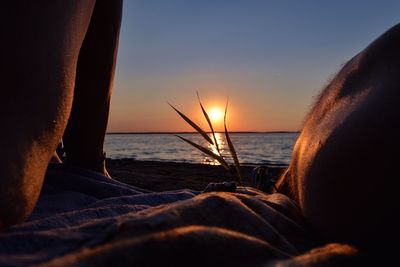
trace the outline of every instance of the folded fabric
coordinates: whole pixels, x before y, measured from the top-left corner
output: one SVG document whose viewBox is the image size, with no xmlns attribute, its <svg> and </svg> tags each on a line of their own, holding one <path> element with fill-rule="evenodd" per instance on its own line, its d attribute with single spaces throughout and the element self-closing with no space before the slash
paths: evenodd
<svg viewBox="0 0 400 267">
<path fill-rule="evenodd" d="M 38 204 L 29 220 L 22 224 L 4 229 L 0 231 L 0 266 L 74 266 L 78 265 L 93 266 L 157 266 L 161 265 L 192 266 L 203 266 L 220 265 L 241 266 L 261 265 L 278 261 L 295 259 L 318 245 L 304 225 L 301 214 L 292 200 L 281 194 L 266 194 L 251 188 L 213 185 L 208 187 L 207 191 L 214 189 L 221 192 L 201 192 L 190 190 L 182 190 L 157 193 L 127 185 L 90 171 L 58 165 L 51 165 L 48 170 Z M 329 247 L 328 254 L 339 249 Z M 235 192 L 222 192 L 225 187 Z M 345 253 L 353 253 L 351 249 Z"/>
<path fill-rule="evenodd" d="M 59 164 L 51 164 L 48 169 L 41 194 L 36 207 L 31 216 L 25 223 L 5 229 L 0 231 L 0 266 L 25 266 L 46 261 L 65 254 L 98 244 L 115 235 L 118 231 L 117 217 L 128 213 L 133 214 L 150 208 L 191 198 L 200 192 L 189 190 L 183 190 L 171 192 L 154 193 L 121 183 L 94 172 L 87 170 L 69 167 Z"/>
</svg>

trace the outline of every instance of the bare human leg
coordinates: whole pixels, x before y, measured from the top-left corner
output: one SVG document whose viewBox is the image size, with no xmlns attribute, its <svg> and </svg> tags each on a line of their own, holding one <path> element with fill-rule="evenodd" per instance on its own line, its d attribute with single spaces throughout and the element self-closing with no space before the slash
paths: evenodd
<svg viewBox="0 0 400 267">
<path fill-rule="evenodd" d="M 296 200 L 311 228 L 323 239 L 330 242 L 343 242 L 355 245 L 372 255 L 392 249 L 390 245 L 397 241 L 400 236 L 398 211 L 398 192 L 397 181 L 400 177 L 397 168 L 398 154 L 400 150 L 400 113 L 399 108 L 400 90 L 400 24 L 385 33 L 345 65 L 322 93 L 306 120 L 293 152 L 292 161 L 287 172 L 278 182 L 278 190 L 287 194 Z"/>
<path fill-rule="evenodd" d="M 66 162 L 72 165 L 87 168 L 108 175 L 105 166 L 105 158 L 103 154 L 103 146 L 109 112 L 110 102 L 117 52 L 119 31 L 120 27 L 122 12 L 122 0 L 97 0 L 87 34 L 85 38 L 79 55 L 73 104 L 70 118 L 63 138 L 66 154 Z"/>
<path fill-rule="evenodd" d="M 0 227 L 20 222 L 26 219 L 32 211 L 39 195 L 48 163 L 57 146 L 66 126 L 72 103 L 76 67 L 81 46 L 88 27 L 93 8 L 95 4 L 94 0 L 53 0 L 39 3 L 35 1 L 8 1 L 2 6 L 3 14 L 0 18 L 1 32 L 3 40 L 0 44 L 2 55 L 1 70 L 3 102 L 0 106 L 0 120 L 3 128 L 0 134 L 0 146 L 1 150 L 0 159 Z"/>
</svg>

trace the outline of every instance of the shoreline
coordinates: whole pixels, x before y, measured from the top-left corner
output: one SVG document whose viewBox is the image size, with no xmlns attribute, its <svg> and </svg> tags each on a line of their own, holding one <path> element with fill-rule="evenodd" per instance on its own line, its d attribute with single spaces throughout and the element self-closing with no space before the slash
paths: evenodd
<svg viewBox="0 0 400 267">
<path fill-rule="evenodd" d="M 144 134 L 173 134 L 171 135 L 178 134 L 198 134 L 198 132 L 194 131 L 176 131 L 178 132 L 162 131 L 159 132 L 155 131 L 142 131 L 144 132 L 139 131 L 137 132 L 108 132 L 105 134 L 110 135 L 128 135 L 133 134 L 131 135 L 139 134 L 137 135 Z M 271 134 L 300 133 L 300 131 L 230 131 L 229 134 Z M 215 133 L 224 134 L 226 133 L 223 131 L 215 131 Z M 212 134 L 212 132 L 206 131 L 206 133 L 211 134 Z"/>
<path fill-rule="evenodd" d="M 157 192 L 162 191 L 185 189 L 190 189 L 202 191 L 210 182 L 218 182 L 237 181 L 234 168 L 229 172 L 225 170 L 222 166 L 218 166 L 198 163 L 184 163 L 161 161 L 143 161 L 130 158 L 120 159 L 113 159 L 107 158 L 105 163 L 110 174 L 113 179 L 135 186 Z M 254 167 L 259 165 L 241 165 L 241 171 L 245 179 L 244 184 L 250 186 L 250 180 Z M 286 167 L 280 166 L 267 166 L 273 177 L 279 177 Z"/>
</svg>

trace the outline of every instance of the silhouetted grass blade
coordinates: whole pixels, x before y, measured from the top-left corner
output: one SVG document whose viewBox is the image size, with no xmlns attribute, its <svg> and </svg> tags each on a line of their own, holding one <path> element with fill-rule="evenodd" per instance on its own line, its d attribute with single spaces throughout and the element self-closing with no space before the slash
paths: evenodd
<svg viewBox="0 0 400 267">
<path fill-rule="evenodd" d="M 200 98 L 198 92 L 196 92 L 198 99 L 200 105 L 204 116 L 206 119 L 211 130 L 212 134 L 215 144 L 217 150 L 219 155 L 221 155 L 219 148 L 219 147 L 215 134 L 214 130 L 212 126 L 212 124 L 207 112 L 205 110 L 200 100 Z"/>
<path fill-rule="evenodd" d="M 229 166 L 224 159 L 220 156 L 214 153 L 206 148 L 199 145 L 187 139 L 177 135 L 175 135 L 179 138 L 193 146 L 209 156 L 213 158 L 219 162 L 226 170 L 229 170 Z"/>
<path fill-rule="evenodd" d="M 212 145 L 213 145 L 213 141 L 212 140 L 207 133 L 202 130 L 199 126 L 192 121 L 186 116 L 181 112 L 175 108 L 175 107 L 168 103 L 185 121 L 189 124 L 199 133 Z"/>
<path fill-rule="evenodd" d="M 226 125 L 226 118 L 228 103 L 228 101 L 227 101 L 225 109 L 224 118 L 224 126 L 226 138 L 230 152 L 234 161 L 235 168 L 239 179 L 239 181 L 242 185 L 243 183 L 243 178 L 240 169 L 240 165 L 235 149 L 233 144 L 230 138 Z"/>
</svg>

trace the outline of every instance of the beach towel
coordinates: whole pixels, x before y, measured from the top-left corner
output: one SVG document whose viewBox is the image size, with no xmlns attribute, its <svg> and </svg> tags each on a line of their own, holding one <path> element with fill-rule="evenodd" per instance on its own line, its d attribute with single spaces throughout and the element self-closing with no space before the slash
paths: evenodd
<svg viewBox="0 0 400 267">
<path fill-rule="evenodd" d="M 223 192 L 220 186 L 218 192 L 213 192 L 208 188 L 207 192 L 184 190 L 161 192 L 153 192 L 124 184 L 88 170 L 69 167 L 61 164 L 51 164 L 48 169 L 40 197 L 36 207 L 29 219 L 23 223 L 0 231 L 0 266 L 169 266 L 258 266 L 286 264 L 323 263 L 329 262 L 333 259 L 338 263 L 351 257 L 358 252 L 350 246 L 338 244 L 321 245 L 312 235 L 304 223 L 300 212 L 292 200 L 281 194 L 266 194 L 251 188 L 239 187 L 233 192 Z"/>
</svg>

